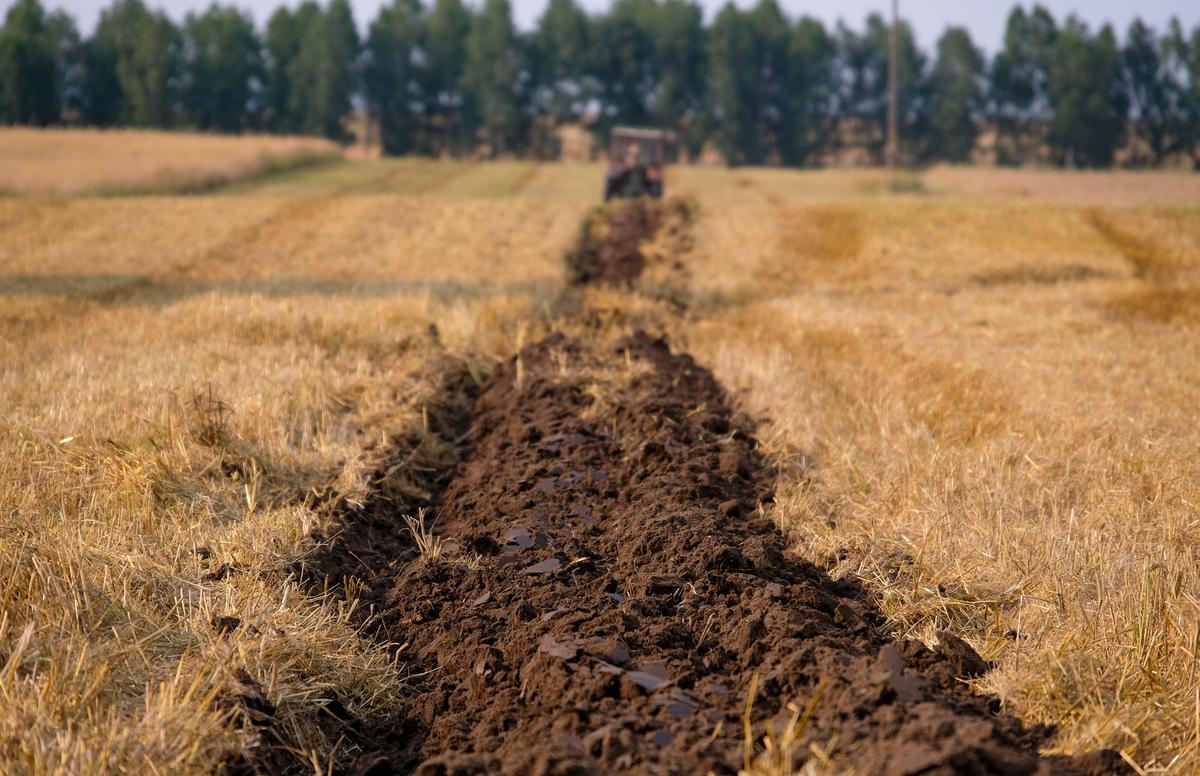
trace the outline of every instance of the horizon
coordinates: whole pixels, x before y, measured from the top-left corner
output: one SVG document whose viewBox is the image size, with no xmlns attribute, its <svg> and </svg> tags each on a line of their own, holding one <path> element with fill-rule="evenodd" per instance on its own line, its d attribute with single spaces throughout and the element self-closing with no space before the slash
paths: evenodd
<svg viewBox="0 0 1200 776">
<path fill-rule="evenodd" d="M 1000 5 L 952 4 L 939 0 L 909 0 L 901 3 L 901 16 L 913 26 L 918 44 L 925 50 L 931 49 L 944 29 L 950 26 L 966 27 L 976 44 L 991 57 L 1002 44 L 1005 23 L 1011 10 L 1019 4 L 1029 8 L 1033 3 L 1017 2 Z M 1122 40 L 1131 20 L 1139 17 L 1154 29 L 1163 30 L 1174 16 L 1189 30 L 1200 24 L 1200 4 L 1187 4 L 1173 0 L 1146 0 L 1133 9 L 1118 0 L 1100 0 L 1083 5 L 1072 0 L 1044 0 L 1040 4 L 1047 7 L 1059 21 L 1074 13 L 1095 29 L 1110 22 Z M 813 16 L 831 28 L 841 22 L 859 29 L 870 13 L 889 14 L 890 3 L 884 0 L 843 0 L 835 10 L 800 0 L 779 0 L 780 6 L 792 21 L 802 16 Z M 41 0 L 47 9 L 66 11 L 77 23 L 82 34 L 91 34 L 103 9 L 111 5 L 112 0 Z M 510 0 L 515 25 L 524 32 L 533 29 L 546 6 L 546 0 Z M 190 12 L 200 11 L 209 6 L 213 0 L 147 0 L 148 7 L 165 10 L 174 21 L 180 21 Z M 297 2 L 282 3 L 271 0 L 235 0 L 225 3 L 249 12 L 258 27 L 262 28 L 275 9 L 283 5 L 296 6 Z M 358 28 L 363 32 L 386 3 L 382 0 L 350 0 Z M 698 0 L 707 24 L 724 4 L 724 0 Z M 591 14 L 603 13 L 612 4 L 610 0 L 577 0 Z M 6 13 L 13 4 L 12 0 L 0 0 L 0 12 Z M 733 4 L 741 8 L 752 7 L 757 0 L 742 0 Z M 469 6 L 478 6 L 478 0 L 467 0 Z"/>
</svg>

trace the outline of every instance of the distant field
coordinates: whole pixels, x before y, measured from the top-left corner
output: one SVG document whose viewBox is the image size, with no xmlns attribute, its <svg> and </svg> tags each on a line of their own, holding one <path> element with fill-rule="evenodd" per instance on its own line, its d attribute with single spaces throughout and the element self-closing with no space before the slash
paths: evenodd
<svg viewBox="0 0 1200 776">
<path fill-rule="evenodd" d="M 131 130 L 31 129 L 0 127 L 0 193 L 37 194 L 109 193 L 130 191 L 167 192 L 203 189 L 255 175 L 273 169 L 341 155 L 333 143 L 311 138 L 262 136 L 241 137 Z"/>
<path fill-rule="evenodd" d="M 388 451 L 412 444 L 412 458 L 386 476 L 397 493 L 420 491 L 419 472 L 446 466 L 453 453 L 429 441 L 430 416 L 451 366 L 481 378 L 574 305 L 616 330 L 657 325 L 732 387 L 780 474 L 772 515 L 804 557 L 866 585 L 896 633 L 930 640 L 939 628 L 961 635 L 997 666 L 978 683 L 1025 720 L 1060 725 L 1048 747 L 1069 752 L 1114 746 L 1140 765 L 1193 773 L 1200 765 L 1196 673 L 1200 666 L 1200 480 L 1196 473 L 1200 403 L 1200 217 L 1196 176 L 938 169 L 896 178 L 880 171 L 672 170 L 671 191 L 694 198 L 699 212 L 675 291 L 688 306 L 678 317 L 658 318 L 656 292 L 564 294 L 564 258 L 599 195 L 600 167 L 407 160 L 347 161 L 240 183 L 211 196 L 0 198 L 0 580 L 0 772 L 206 772 L 256 741 L 252 724 L 230 724 L 230 699 L 264 692 L 309 771 L 346 763 L 353 753 L 313 711 L 335 698 L 365 717 L 387 713 L 413 679 L 386 647 L 357 633 L 354 607 L 298 586 L 287 570 L 315 552 L 308 531 L 323 522 L 319 493 L 364 499 Z M 322 151 L 293 141 L 195 139 L 144 133 L 64 135 L 58 153 L 38 145 L 54 135 L 1 131 L 0 189 L 61 193 L 152 181 L 185 158 L 242 171 L 268 153 Z M 239 628 L 222 633 L 220 617 L 237 617 Z"/>
</svg>

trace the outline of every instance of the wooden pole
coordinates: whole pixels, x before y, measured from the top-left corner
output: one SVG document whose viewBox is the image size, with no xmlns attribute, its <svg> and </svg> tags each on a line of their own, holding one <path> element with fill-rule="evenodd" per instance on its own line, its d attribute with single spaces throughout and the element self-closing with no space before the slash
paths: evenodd
<svg viewBox="0 0 1200 776">
<path fill-rule="evenodd" d="M 899 137 L 898 88 L 899 74 L 898 70 L 899 42 L 898 24 L 899 20 L 898 7 L 898 0 L 892 0 L 892 16 L 889 34 L 888 101 L 887 124 L 886 165 L 893 169 L 897 166 L 899 153 Z"/>
</svg>

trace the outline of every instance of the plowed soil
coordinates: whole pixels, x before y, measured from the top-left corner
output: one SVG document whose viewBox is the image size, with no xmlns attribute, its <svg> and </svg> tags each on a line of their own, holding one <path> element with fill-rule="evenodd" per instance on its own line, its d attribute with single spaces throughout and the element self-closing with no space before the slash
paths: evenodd
<svg viewBox="0 0 1200 776">
<path fill-rule="evenodd" d="M 426 428 L 392 437 L 378 469 L 369 475 L 370 491 L 363 504 L 352 504 L 333 489 L 316 495 L 311 507 L 334 516 L 330 525 L 311 534 L 316 549 L 301 561 L 296 570 L 314 592 L 343 589 L 347 579 L 354 578 L 364 585 L 362 596 L 368 608 L 360 613 L 368 616 L 381 602 L 397 570 L 418 554 L 406 518 L 435 507 L 453 472 L 446 462 L 454 460 L 457 445 L 468 429 L 478 387 L 464 367 L 448 359 L 435 367 L 443 375 L 433 394 L 420 404 Z"/>
<path fill-rule="evenodd" d="M 611 347 L 603 335 L 576 340 L 559 332 L 520 350 L 476 392 L 457 385 L 439 434 L 462 441 L 460 464 L 429 480 L 439 491 L 424 497 L 438 541 L 420 549 L 402 528 L 403 493 L 377 499 L 365 509 L 345 511 L 342 532 L 312 564 L 330 579 L 351 574 L 367 580 L 383 612 L 375 624 L 411 667 L 413 694 L 388 725 L 348 723 L 347 739 L 362 752 L 354 773 L 468 776 L 473 774 L 734 773 L 762 755 L 762 739 L 838 774 L 1126 773 L 1118 754 L 1106 750 L 1075 758 L 1038 756 L 1052 730 L 1025 726 L 965 684 L 990 668 L 965 642 L 943 633 L 936 648 L 886 638 L 882 617 L 863 590 L 791 555 L 784 537 L 762 509 L 772 501 L 773 470 L 712 374 L 662 340 L 638 331 Z M 593 217 L 570 261 L 577 282 L 632 285 L 646 264 L 641 248 L 658 226 L 657 210 L 634 202 Z"/>
<path fill-rule="evenodd" d="M 594 212 L 584 223 L 577 246 L 567 257 L 567 263 L 574 283 L 627 287 L 635 283 L 646 267 L 646 259 L 641 246 L 655 234 L 661 221 L 663 207 L 656 201 L 639 198 L 627 202 L 619 201 Z"/>
<path fill-rule="evenodd" d="M 1111 751 L 1080 758 L 1040 759 L 1035 752 L 1049 731 L 1025 728 L 960 682 L 988 668 L 967 645 L 947 634 L 936 652 L 916 642 L 895 643 L 879 635 L 880 618 L 860 591 L 789 555 L 784 537 L 757 508 L 771 499 L 771 474 L 711 373 L 647 335 L 635 334 L 614 353 L 598 353 L 559 334 L 526 348 L 500 369 L 480 393 L 469 435 L 471 452 L 446 490 L 437 530 L 458 544 L 447 556 L 414 560 L 400 573 L 390 594 L 389 629 L 423 676 L 407 713 L 405 750 L 371 761 L 374 768 L 428 774 L 736 773 L 746 756 L 741 718 L 752 700 L 751 719 L 759 734 L 797 715 L 786 703 L 810 714 L 798 739 L 818 745 L 838 768 L 867 773 L 1097 773 L 1123 770 Z M 622 373 L 626 376 L 598 408 L 592 376 Z"/>
</svg>

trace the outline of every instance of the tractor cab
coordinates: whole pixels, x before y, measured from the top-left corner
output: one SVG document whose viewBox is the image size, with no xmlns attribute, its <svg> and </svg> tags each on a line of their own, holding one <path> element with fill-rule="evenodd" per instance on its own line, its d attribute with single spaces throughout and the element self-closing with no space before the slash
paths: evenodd
<svg viewBox="0 0 1200 776">
<path fill-rule="evenodd" d="M 663 194 L 663 172 L 665 160 L 665 133 L 660 130 L 641 128 L 617 127 L 611 132 L 609 152 L 609 165 L 605 181 L 605 201 L 615 198 L 630 199 L 642 196 L 661 198 Z"/>
</svg>

